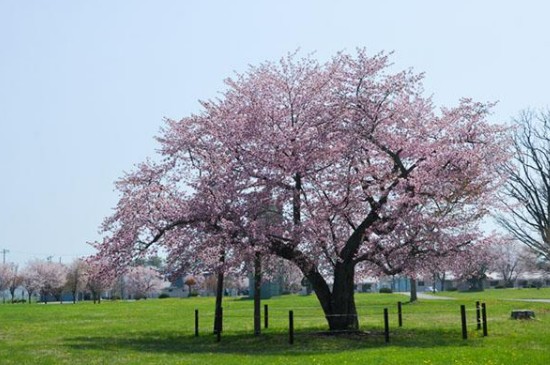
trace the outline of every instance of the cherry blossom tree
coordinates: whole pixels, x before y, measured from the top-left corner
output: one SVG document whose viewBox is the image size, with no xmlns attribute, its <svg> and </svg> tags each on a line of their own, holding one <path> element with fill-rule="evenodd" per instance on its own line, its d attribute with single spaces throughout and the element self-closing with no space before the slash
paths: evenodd
<svg viewBox="0 0 550 365">
<path fill-rule="evenodd" d="M 270 280 L 277 280 L 281 286 L 281 291 L 284 293 L 294 293 L 300 291 L 302 286 L 300 281 L 303 279 L 303 275 L 301 271 L 294 265 L 290 262 L 280 259 L 273 259 L 270 266 L 266 268 L 266 272 L 269 276 Z"/>
<path fill-rule="evenodd" d="M 495 202 L 494 193 L 503 181 L 496 168 L 508 157 L 503 148 L 508 138 L 505 128 L 486 122 L 492 105 L 462 99 L 456 107 L 437 110 L 430 99 L 423 96 L 422 77 L 409 70 L 392 74 L 388 56 L 381 53 L 370 58 L 363 49 L 353 55 L 340 53 L 323 65 L 311 57 L 301 59 L 292 54 L 277 63 L 265 63 L 226 81 L 227 89 L 219 99 L 202 102 L 203 112 L 177 121 L 168 119 L 159 139 L 162 162 L 147 161 L 118 182 L 121 198 L 114 214 L 104 222 L 105 239 L 96 245 L 99 256 L 115 266 L 125 265 L 148 249 L 161 245 L 173 266 L 197 257 L 204 266 L 237 267 L 245 261 L 276 256 L 293 263 L 310 282 L 325 314 L 331 330 L 358 329 L 358 322 L 353 293 L 354 278 L 357 272 L 383 272 L 389 274 L 421 270 L 423 265 L 436 257 L 475 245 L 483 235 L 477 225 Z"/>
<path fill-rule="evenodd" d="M 27 264 L 24 282 L 29 286 L 26 286 L 27 291 L 35 290 L 39 293 L 46 304 L 49 295 L 54 296 L 57 300 L 61 301 L 61 295 L 65 284 L 66 274 L 66 267 L 61 263 L 53 262 L 49 260 L 34 260 Z"/>
<path fill-rule="evenodd" d="M 457 280 L 467 282 L 469 291 L 484 291 L 484 281 L 488 276 L 490 270 L 497 257 L 494 250 L 491 245 L 478 245 L 480 246 L 471 247 L 466 250 L 463 250 L 456 260 L 450 263 L 451 265 L 451 270 Z"/>
<path fill-rule="evenodd" d="M 102 293 L 113 285 L 116 277 L 113 270 L 113 267 L 100 260 L 93 260 L 91 259 L 86 261 L 85 272 L 84 276 L 85 280 L 85 288 L 91 293 L 92 299 L 94 304 L 101 304 L 101 297 Z"/>
<path fill-rule="evenodd" d="M 19 271 L 19 266 L 16 264 L 11 263 L 11 268 L 12 274 L 8 283 L 8 289 L 10 293 L 11 297 L 12 304 L 15 300 L 15 292 L 17 288 L 21 286 L 23 282 L 23 278 L 20 272 Z"/>
<path fill-rule="evenodd" d="M 21 273 L 22 279 L 22 285 L 27 292 L 27 300 L 30 305 L 32 298 L 33 294 L 38 293 L 44 285 L 43 280 L 38 271 L 37 268 L 41 263 L 41 261 L 35 261 L 28 262 L 24 268 Z"/>
<path fill-rule="evenodd" d="M 5 298 L 4 294 L 6 290 L 10 290 L 12 294 L 12 302 L 13 300 L 13 294 L 15 290 L 14 288 L 12 292 L 13 285 L 17 283 L 19 276 L 17 273 L 17 265 L 10 263 L 6 263 L 4 264 L 0 264 L 0 292 L 2 292 L 2 298 L 3 302 L 5 302 Z"/>
<path fill-rule="evenodd" d="M 146 298 L 152 294 L 160 291 L 166 284 L 157 270 L 149 267 L 141 266 L 137 266 L 131 268 L 125 276 L 127 292 L 135 299 Z"/>
<path fill-rule="evenodd" d="M 537 253 L 527 246 L 524 245 L 512 236 L 506 236 L 501 238 L 501 244 L 491 247 L 491 251 L 490 256 L 494 259 L 491 260 L 490 269 L 498 273 L 504 282 L 505 287 L 513 287 L 518 277 L 524 273 L 531 271 L 538 271 L 536 267 L 537 257 Z"/>
<path fill-rule="evenodd" d="M 66 280 L 67 270 L 66 266 L 59 262 L 48 261 L 44 261 L 37 267 L 38 273 L 43 279 L 43 288 L 42 286 L 41 291 L 44 301 L 46 303 L 48 294 L 52 295 L 54 297 L 60 302 L 62 302 L 62 293 L 65 286 Z"/>
</svg>

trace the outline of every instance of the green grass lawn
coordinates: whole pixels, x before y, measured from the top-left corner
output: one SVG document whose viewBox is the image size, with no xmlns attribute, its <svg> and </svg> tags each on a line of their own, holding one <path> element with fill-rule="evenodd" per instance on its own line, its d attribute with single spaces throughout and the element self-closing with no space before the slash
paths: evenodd
<svg viewBox="0 0 550 365">
<path fill-rule="evenodd" d="M 220 344 L 212 334 L 214 298 L 145 300 L 134 302 L 102 302 L 99 306 L 90 303 L 66 304 L 0 304 L 0 364 L 295 364 L 550 364 L 550 303 L 533 303 L 505 300 L 523 298 L 550 298 L 550 289 L 503 289 L 474 293 L 443 292 L 436 295 L 452 297 L 456 300 L 423 300 L 414 304 L 405 304 L 408 298 L 400 294 L 358 294 L 356 298 L 362 334 L 335 336 L 326 336 L 326 323 L 315 297 L 283 296 L 264 301 L 269 307 L 269 328 L 259 337 L 253 337 L 252 300 L 224 299 L 224 330 Z M 487 302 L 489 337 L 484 337 L 475 327 L 475 300 Z M 533 309 L 537 320 L 517 321 L 509 320 L 511 309 Z M 294 345 L 288 345 L 288 309 L 294 310 L 296 332 Z M 467 305 L 468 341 L 461 338 L 460 304 Z M 383 333 L 383 307 L 390 311 L 390 344 L 385 344 Z M 200 337 L 194 337 L 194 308 L 200 310 Z M 397 328 L 397 301 L 403 301 L 403 327 Z"/>
</svg>

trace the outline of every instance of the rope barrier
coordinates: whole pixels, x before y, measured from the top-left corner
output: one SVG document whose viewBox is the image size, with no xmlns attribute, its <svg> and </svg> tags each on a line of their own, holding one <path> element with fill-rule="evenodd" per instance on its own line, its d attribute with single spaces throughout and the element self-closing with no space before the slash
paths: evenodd
<svg viewBox="0 0 550 365">
<path fill-rule="evenodd" d="M 321 307 L 297 307 L 297 316 L 294 316 L 295 310 L 289 311 L 289 343 L 293 343 L 294 333 L 294 322 L 307 323 L 309 328 L 315 327 L 314 322 L 320 323 L 333 318 L 354 318 L 371 328 L 384 328 L 385 343 L 389 343 L 389 315 L 397 316 L 398 326 L 402 327 L 404 318 L 409 320 L 427 315 L 433 319 L 417 323 L 417 328 L 426 325 L 438 325 L 442 328 L 456 328 L 457 319 L 460 319 L 462 330 L 462 338 L 467 339 L 468 333 L 474 326 L 479 331 L 483 323 L 483 336 L 487 336 L 487 328 L 486 305 L 477 301 L 474 308 L 466 308 L 465 304 L 460 305 L 460 317 L 456 309 L 436 310 L 420 310 L 414 307 L 407 307 L 404 314 L 402 303 L 398 302 L 396 308 L 379 305 L 365 306 L 356 306 L 357 313 L 340 313 L 324 314 Z M 228 323 L 231 330 L 251 331 L 251 323 L 254 318 L 254 312 L 252 308 L 241 308 L 234 306 L 224 307 L 225 317 L 225 322 L 220 312 L 219 323 Z M 213 333 L 209 323 L 205 328 L 204 322 L 208 323 L 216 316 L 216 312 L 209 311 L 201 314 L 199 322 L 198 310 L 195 310 L 195 336 L 199 336 L 199 332 Z M 271 321 L 279 326 L 286 321 L 282 315 L 285 309 L 278 307 L 273 307 L 268 310 L 268 305 L 264 305 L 263 317 L 266 331 L 268 327 L 268 313 L 271 313 Z M 491 322 L 498 322 L 508 320 L 508 317 L 490 317 Z M 348 332 L 356 332 L 356 330 L 331 330 L 330 333 Z M 222 331 L 216 331 L 217 342 L 221 340 Z M 238 320 L 238 324 L 227 322 L 227 319 Z"/>
<path fill-rule="evenodd" d="M 430 314 L 430 315 L 439 314 L 446 315 L 448 314 L 453 315 L 457 315 L 456 310 L 447 310 L 445 311 L 416 311 L 412 312 L 408 311 L 403 311 L 403 316 L 410 316 Z M 359 312 L 359 311 L 355 314 L 331 314 L 327 315 L 323 314 L 322 310 L 319 310 L 319 315 L 311 314 L 310 315 L 306 314 L 305 316 L 310 317 L 315 317 L 319 316 L 326 317 L 343 315 L 354 316 L 378 315 L 383 311 L 369 312 Z M 248 312 L 253 317 L 253 310 L 251 309 L 246 311 L 242 310 L 237 311 L 224 308 L 225 313 Z M 209 312 L 201 312 L 201 316 L 212 316 L 216 313 L 211 311 Z M 269 310 L 270 315 L 282 312 L 285 312 L 271 308 Z M 388 310 L 388 314 L 398 314 L 398 311 L 394 310 Z M 470 310 L 466 309 L 466 312 L 475 312 L 475 310 Z M 303 312 L 293 311 L 296 313 L 301 313 Z M 249 315 L 242 315 L 242 317 L 246 317 Z"/>
</svg>

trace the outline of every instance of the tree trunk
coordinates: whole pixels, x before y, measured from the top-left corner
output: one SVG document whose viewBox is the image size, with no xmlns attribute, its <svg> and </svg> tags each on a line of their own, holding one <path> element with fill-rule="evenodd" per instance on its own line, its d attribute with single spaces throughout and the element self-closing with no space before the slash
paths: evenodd
<svg viewBox="0 0 550 365">
<path fill-rule="evenodd" d="M 300 251 L 288 246 L 274 242 L 272 248 L 279 256 L 291 261 L 300 269 L 311 285 L 320 303 L 331 331 L 354 331 L 359 328 L 357 314 L 354 299 L 354 279 L 355 263 L 353 260 L 353 255 L 350 254 L 351 259 L 339 261 L 335 265 L 333 278 L 334 282 L 332 291 L 323 276 L 317 269 L 316 265 L 310 261 L 310 259 Z"/>
<path fill-rule="evenodd" d="M 352 263 L 338 262 L 335 268 L 333 289 L 331 297 L 331 310 L 330 314 L 325 313 L 331 331 L 346 330 L 358 330 L 359 326 L 356 308 L 354 300 L 354 272 L 355 268 Z"/>
<path fill-rule="evenodd" d="M 418 300 L 417 293 L 417 283 L 416 279 L 411 277 L 410 280 L 410 303 L 415 302 Z"/>
<path fill-rule="evenodd" d="M 221 312 L 223 296 L 224 274 L 223 269 L 219 269 L 217 276 L 216 297 L 215 305 L 215 309 L 214 328 L 213 333 L 216 334 L 222 330 L 222 323 Z"/>
<path fill-rule="evenodd" d="M 321 274 L 316 271 L 305 273 L 323 309 L 330 331 L 354 331 L 358 330 L 359 326 L 354 299 L 354 264 L 351 262 L 340 262 L 336 264 L 334 275 L 334 282 L 332 292 Z"/>
<path fill-rule="evenodd" d="M 334 282 L 332 291 L 316 266 L 316 258 L 311 258 L 298 249 L 299 237 L 291 246 L 282 241 L 276 240 L 271 241 L 271 250 L 278 256 L 291 261 L 299 268 L 309 281 L 322 307 L 331 331 L 358 331 L 359 325 L 354 298 L 354 274 L 356 262 L 356 255 L 363 240 L 365 231 L 381 218 L 377 212 L 378 208 L 372 209 L 365 218 L 354 231 L 338 254 L 339 258 L 334 267 Z M 298 172 L 294 177 L 295 185 L 293 200 L 293 222 L 296 228 L 301 224 L 301 195 L 302 178 Z M 379 206 L 384 205 L 385 199 L 378 201 Z"/>
<path fill-rule="evenodd" d="M 294 252 L 291 257 L 297 265 L 302 271 L 309 281 L 322 307 L 331 331 L 341 331 L 358 330 L 358 321 L 354 298 L 354 276 L 355 264 L 352 260 L 353 254 L 346 255 L 342 256 L 348 258 L 336 264 L 334 272 L 334 282 L 332 292 L 321 274 L 302 257 Z M 296 227 L 301 224 L 301 205 L 302 177 L 300 173 L 296 173 L 294 177 L 295 185 L 293 199 L 293 222 Z M 357 252 L 357 247 L 353 247 L 350 251 Z M 357 238 L 352 242 L 356 243 Z M 364 226 L 363 222 L 360 227 Z M 282 257 L 286 257 L 283 253 Z"/>
<path fill-rule="evenodd" d="M 254 335 L 258 337 L 261 333 L 261 290 L 262 276 L 261 261 L 261 257 L 260 253 L 256 253 L 254 261 L 254 295 L 253 299 L 254 303 Z"/>
</svg>

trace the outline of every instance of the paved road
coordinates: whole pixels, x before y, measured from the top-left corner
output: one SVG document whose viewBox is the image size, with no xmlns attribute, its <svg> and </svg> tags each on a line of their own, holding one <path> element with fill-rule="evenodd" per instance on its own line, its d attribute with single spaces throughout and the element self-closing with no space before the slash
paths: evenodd
<svg viewBox="0 0 550 365">
<path fill-rule="evenodd" d="M 436 296 L 428 293 L 422 292 L 418 292 L 417 295 L 418 299 L 435 300 L 456 300 L 456 298 L 450 297 L 440 296 Z M 404 292 L 400 293 L 406 295 L 410 297 L 410 293 L 406 292 Z"/>
<path fill-rule="evenodd" d="M 501 300 L 509 301 L 513 301 L 530 302 L 535 302 L 546 303 L 550 303 L 550 299 L 503 299 Z"/>
<path fill-rule="evenodd" d="M 435 300 L 456 300 L 457 298 L 441 296 L 436 296 L 429 293 L 421 292 L 422 293 L 417 293 L 418 299 Z M 519 298 L 515 299 L 502 299 L 500 300 L 507 301 L 512 301 L 529 302 L 550 303 L 550 299 L 534 299 L 522 298 Z M 410 293 L 404 292 L 400 294 L 406 295 L 410 297 Z"/>
</svg>

